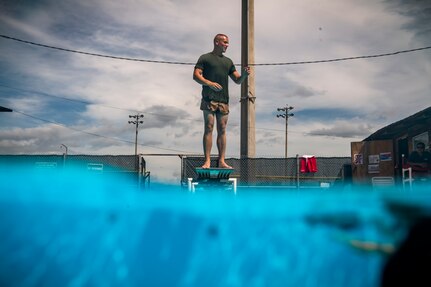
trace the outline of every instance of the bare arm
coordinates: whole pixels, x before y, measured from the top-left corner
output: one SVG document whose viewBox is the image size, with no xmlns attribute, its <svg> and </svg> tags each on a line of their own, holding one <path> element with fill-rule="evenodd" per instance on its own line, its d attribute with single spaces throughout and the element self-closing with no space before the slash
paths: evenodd
<svg viewBox="0 0 431 287">
<path fill-rule="evenodd" d="M 195 67 L 193 75 L 193 79 L 201 85 L 210 87 L 212 90 L 216 91 L 220 91 L 224 88 L 221 85 L 215 82 L 213 82 L 204 78 L 203 76 L 202 69 L 196 68 Z"/>
<path fill-rule="evenodd" d="M 239 72 L 235 70 L 230 76 L 233 81 L 237 84 L 241 84 L 250 74 L 250 68 L 248 67 L 244 67 L 242 71 L 242 74 L 239 74 Z"/>
</svg>

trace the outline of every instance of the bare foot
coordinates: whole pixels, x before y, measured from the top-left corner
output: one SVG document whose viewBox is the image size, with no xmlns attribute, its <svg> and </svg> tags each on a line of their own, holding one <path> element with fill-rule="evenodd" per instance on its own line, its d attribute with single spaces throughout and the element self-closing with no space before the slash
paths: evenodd
<svg viewBox="0 0 431 287">
<path fill-rule="evenodd" d="M 227 163 L 223 161 L 219 161 L 218 167 L 220 168 L 224 168 L 231 169 L 233 168 L 227 164 Z"/>
<path fill-rule="evenodd" d="M 210 168 L 210 161 L 205 161 L 205 162 L 201 167 L 201 168 L 208 169 Z"/>
</svg>

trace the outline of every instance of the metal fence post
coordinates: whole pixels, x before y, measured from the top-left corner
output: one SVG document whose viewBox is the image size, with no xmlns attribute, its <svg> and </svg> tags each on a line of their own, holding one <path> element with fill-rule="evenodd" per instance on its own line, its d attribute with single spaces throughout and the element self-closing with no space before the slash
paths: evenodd
<svg viewBox="0 0 431 287">
<path fill-rule="evenodd" d="M 296 154 L 296 179 L 297 183 L 296 185 L 298 190 L 300 187 L 300 182 L 299 173 L 300 175 L 299 170 L 299 156 L 300 155 Z"/>
</svg>

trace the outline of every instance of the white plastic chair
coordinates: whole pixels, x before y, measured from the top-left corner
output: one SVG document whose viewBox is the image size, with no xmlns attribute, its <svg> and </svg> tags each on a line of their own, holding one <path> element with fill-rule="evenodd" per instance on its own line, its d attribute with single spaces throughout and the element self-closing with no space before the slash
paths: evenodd
<svg viewBox="0 0 431 287">
<path fill-rule="evenodd" d="M 406 168 L 402 168 L 402 176 L 403 190 L 407 189 L 406 188 L 406 183 L 410 184 L 409 185 L 409 189 L 411 192 L 412 188 L 413 179 L 412 176 L 412 168 L 410 167 Z M 406 177 L 406 173 L 408 174 Z"/>
</svg>

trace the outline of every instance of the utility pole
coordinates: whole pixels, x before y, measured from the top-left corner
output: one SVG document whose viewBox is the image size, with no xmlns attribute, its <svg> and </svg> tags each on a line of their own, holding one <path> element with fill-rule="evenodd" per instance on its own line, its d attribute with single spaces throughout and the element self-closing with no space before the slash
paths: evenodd
<svg viewBox="0 0 431 287">
<path fill-rule="evenodd" d="M 293 109 L 295 107 L 289 106 L 286 103 L 286 106 L 282 108 L 277 108 L 278 113 L 279 112 L 284 112 L 280 114 L 277 114 L 277 118 L 281 117 L 285 119 L 285 158 L 289 157 L 288 156 L 288 121 L 289 117 L 295 116 L 294 115 L 293 113 L 289 113 L 289 111 Z"/>
<path fill-rule="evenodd" d="M 143 122 L 141 119 L 145 116 L 139 113 L 135 115 L 129 115 L 129 118 L 134 120 L 131 120 L 127 122 L 130 124 L 134 124 L 135 126 L 135 168 L 138 169 L 137 152 L 137 148 L 138 134 L 139 124 L 143 124 Z"/>
<path fill-rule="evenodd" d="M 240 148 L 240 179 L 246 183 L 254 182 L 256 170 L 254 160 L 256 147 L 255 146 L 255 88 L 254 77 L 255 79 L 254 66 L 249 64 L 254 64 L 254 0 L 242 0 L 241 29 L 241 70 L 250 65 L 250 75 L 242 82 L 241 89 L 241 96 L 240 100 L 241 106 Z"/>
<path fill-rule="evenodd" d="M 255 157 L 255 84 L 254 80 L 255 76 L 254 71 L 254 66 L 251 66 L 251 73 L 248 78 L 244 80 L 241 86 L 241 127 L 240 150 L 240 154 L 241 158 L 251 158 Z M 241 36 L 241 69 L 242 69 L 250 64 L 254 64 L 254 0 L 242 0 Z"/>
</svg>

